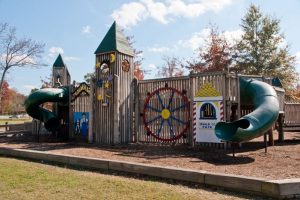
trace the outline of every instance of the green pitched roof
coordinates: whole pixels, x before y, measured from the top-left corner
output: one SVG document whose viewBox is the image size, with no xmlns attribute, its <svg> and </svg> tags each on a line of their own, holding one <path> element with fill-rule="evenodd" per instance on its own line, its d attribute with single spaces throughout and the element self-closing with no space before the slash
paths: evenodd
<svg viewBox="0 0 300 200">
<path fill-rule="evenodd" d="M 60 54 L 59 54 L 53 65 L 53 67 L 65 67 L 65 65 L 62 58 Z"/>
<path fill-rule="evenodd" d="M 95 54 L 105 53 L 106 52 L 117 51 L 128 55 L 132 55 L 133 57 L 133 51 L 128 42 L 126 38 L 123 34 L 121 29 L 117 26 L 116 22 L 114 22 L 108 31 L 98 47 L 95 52 Z"/>
</svg>

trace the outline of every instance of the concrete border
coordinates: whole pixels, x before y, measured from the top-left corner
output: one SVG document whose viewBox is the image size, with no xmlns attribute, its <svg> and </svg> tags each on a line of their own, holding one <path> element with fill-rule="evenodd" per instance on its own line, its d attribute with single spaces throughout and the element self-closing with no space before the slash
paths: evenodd
<svg viewBox="0 0 300 200">
<path fill-rule="evenodd" d="M 39 151 L 20 149 L 4 148 L 0 148 L 0 155 L 22 158 L 45 161 L 81 167 L 91 168 L 105 170 L 112 170 L 139 174 L 164 178 L 202 184 L 203 185 L 219 187 L 234 191 L 251 193 L 280 199 L 285 198 L 300 198 L 300 178 L 277 180 L 271 180 L 242 176 L 217 173 L 213 173 L 205 171 L 187 169 L 170 167 L 164 167 L 146 164 L 105 159 L 101 159 L 78 156 L 65 155 Z"/>
</svg>

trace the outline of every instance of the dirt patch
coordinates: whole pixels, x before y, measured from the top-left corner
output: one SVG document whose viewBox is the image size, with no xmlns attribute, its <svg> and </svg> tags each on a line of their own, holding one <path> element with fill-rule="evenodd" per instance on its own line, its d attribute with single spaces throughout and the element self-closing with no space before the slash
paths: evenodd
<svg viewBox="0 0 300 200">
<path fill-rule="evenodd" d="M 232 157 L 232 149 L 225 150 L 207 147 L 199 147 L 192 149 L 185 145 L 177 145 L 173 146 L 165 145 L 141 144 L 133 144 L 121 146 L 99 146 L 80 143 L 68 143 L 58 142 L 52 138 L 43 138 L 44 142 L 38 142 L 34 136 L 26 134 L 12 135 L 6 135 L 0 134 L 0 147 L 5 147 L 29 149 L 42 151 L 46 151 L 71 155 L 84 156 L 97 158 L 118 160 L 144 163 L 162 166 L 171 166 L 175 167 L 186 168 L 231 174 L 241 175 L 271 179 L 300 178 L 300 133 L 285 133 L 286 142 L 282 143 L 275 142 L 274 146 L 268 148 L 267 154 L 264 148 L 263 137 L 258 138 L 250 142 L 243 144 L 241 148 L 236 149 L 236 157 Z M 277 138 L 276 134 L 273 138 Z"/>
</svg>

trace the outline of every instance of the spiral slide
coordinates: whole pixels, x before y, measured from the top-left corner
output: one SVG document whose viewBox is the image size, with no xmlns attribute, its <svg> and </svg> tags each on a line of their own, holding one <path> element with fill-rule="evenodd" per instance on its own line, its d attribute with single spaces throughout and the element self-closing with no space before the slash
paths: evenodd
<svg viewBox="0 0 300 200">
<path fill-rule="evenodd" d="M 49 88 L 41 89 L 29 95 L 25 102 L 25 108 L 27 113 L 32 117 L 43 122 L 45 127 L 48 131 L 54 131 L 58 129 L 59 125 L 59 120 L 57 116 L 52 112 L 41 107 L 38 105 L 42 104 L 46 102 L 58 102 L 67 103 L 69 99 L 69 91 L 67 87 L 62 87 L 64 88 Z"/>
<path fill-rule="evenodd" d="M 266 83 L 257 80 L 240 78 L 240 89 L 241 103 L 244 104 L 252 103 L 254 106 L 254 111 L 249 114 L 242 117 L 238 120 L 233 122 L 218 122 L 215 127 L 215 133 L 218 138 L 224 141 L 233 142 L 240 142 L 247 141 L 260 136 L 264 134 L 268 130 L 269 130 L 276 121 L 279 113 L 279 104 L 276 93 L 272 86 Z"/>
</svg>

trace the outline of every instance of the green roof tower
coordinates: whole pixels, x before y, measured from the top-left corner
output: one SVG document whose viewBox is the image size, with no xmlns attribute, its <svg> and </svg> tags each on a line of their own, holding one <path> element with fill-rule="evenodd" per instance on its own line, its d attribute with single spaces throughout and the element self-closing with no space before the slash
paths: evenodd
<svg viewBox="0 0 300 200">
<path fill-rule="evenodd" d="M 53 65 L 53 67 L 66 67 L 63 61 L 61 54 L 59 54 Z"/>
<path fill-rule="evenodd" d="M 134 53 L 122 31 L 117 25 L 115 21 L 111 26 L 98 47 L 95 52 L 95 69 L 96 79 L 94 83 L 95 87 L 95 111 L 94 121 L 99 123 L 95 126 L 93 131 L 95 134 L 95 142 L 99 144 L 127 144 L 132 140 L 130 140 L 134 124 L 129 122 L 133 117 L 133 93 L 132 89 L 134 82 L 134 61 L 133 59 Z"/>
<path fill-rule="evenodd" d="M 110 28 L 103 39 L 98 47 L 95 52 L 95 54 L 100 54 L 110 52 L 114 52 L 116 51 L 124 54 L 133 56 L 133 51 L 128 42 L 126 38 L 123 33 L 121 28 L 117 26 L 116 22 L 114 22 L 111 26 Z"/>
</svg>

